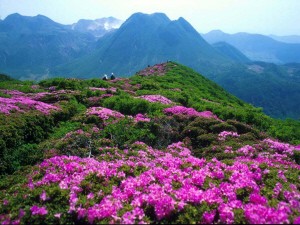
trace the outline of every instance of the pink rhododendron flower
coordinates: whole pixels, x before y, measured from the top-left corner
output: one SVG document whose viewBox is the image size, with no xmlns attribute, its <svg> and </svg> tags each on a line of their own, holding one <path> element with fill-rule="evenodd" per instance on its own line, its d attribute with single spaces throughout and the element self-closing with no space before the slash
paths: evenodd
<svg viewBox="0 0 300 225">
<path fill-rule="evenodd" d="M 137 97 L 143 99 L 144 99 L 150 102 L 158 102 L 162 104 L 169 105 L 167 104 L 172 104 L 173 102 L 167 98 L 163 96 L 159 95 L 145 95 Z"/>
<path fill-rule="evenodd" d="M 119 112 L 109 109 L 101 107 L 92 107 L 87 110 L 87 115 L 95 115 L 99 117 L 104 121 L 109 119 L 110 118 L 116 118 L 114 119 L 122 118 L 125 116 Z"/>
<path fill-rule="evenodd" d="M 150 122 L 150 118 L 149 118 L 144 115 L 139 113 L 140 114 L 138 114 L 134 117 L 134 121 L 137 122 L 141 122 L 139 121 L 144 122 Z"/>
<path fill-rule="evenodd" d="M 213 223 L 216 213 L 216 210 L 213 210 L 209 212 L 205 212 L 203 213 L 202 222 L 206 224 L 210 224 Z"/>
<path fill-rule="evenodd" d="M 46 201 L 47 197 L 46 192 L 44 189 L 43 191 L 40 195 L 40 199 L 43 201 Z"/>
<path fill-rule="evenodd" d="M 225 138 L 229 136 L 232 137 L 237 137 L 241 136 L 236 133 L 237 132 L 222 131 L 218 136 L 218 140 L 223 141 L 227 139 Z"/>
<path fill-rule="evenodd" d="M 56 106 L 51 105 L 43 102 L 37 101 L 27 97 L 23 96 L 15 96 L 11 98 L 4 98 L 0 97 L 0 112 L 7 114 L 10 114 L 11 110 L 12 111 L 24 112 L 24 110 L 20 108 L 21 106 L 19 105 L 23 105 L 29 108 L 30 109 L 34 109 L 39 111 L 45 114 L 49 114 L 51 110 L 52 110 L 56 111 L 60 109 Z"/>
<path fill-rule="evenodd" d="M 199 112 L 192 108 L 188 108 L 183 106 L 175 106 L 168 108 L 164 109 L 164 113 L 168 115 L 180 115 L 193 116 L 198 117 L 213 118 L 219 120 L 218 117 L 211 112 L 209 111 Z"/>
<path fill-rule="evenodd" d="M 48 212 L 46 208 L 47 207 L 39 207 L 35 205 L 30 208 L 30 209 L 32 213 L 32 215 L 46 215 Z"/>
</svg>

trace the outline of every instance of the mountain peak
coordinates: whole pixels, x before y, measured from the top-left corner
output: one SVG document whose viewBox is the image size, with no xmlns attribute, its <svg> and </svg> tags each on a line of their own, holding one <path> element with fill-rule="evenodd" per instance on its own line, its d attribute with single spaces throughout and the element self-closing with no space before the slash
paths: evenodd
<svg viewBox="0 0 300 225">
<path fill-rule="evenodd" d="M 60 25 L 49 18 L 43 15 L 37 14 L 39 15 L 33 16 L 24 16 L 18 13 L 14 13 L 7 16 L 3 21 L 5 23 L 13 26 L 14 27 L 21 27 L 32 26 L 33 24 L 42 26 L 46 26 L 55 25 L 55 26 Z"/>
<path fill-rule="evenodd" d="M 211 31 L 207 33 L 210 34 L 208 33 L 222 34 L 226 34 L 224 32 L 218 29 L 214 29 L 216 30 L 211 30 Z"/>
<path fill-rule="evenodd" d="M 177 21 L 184 29 L 185 30 L 189 32 L 190 32 L 194 33 L 198 35 L 198 33 L 190 23 L 182 17 L 179 17 L 179 19 Z"/>
<path fill-rule="evenodd" d="M 25 17 L 18 13 L 14 13 L 9 15 L 2 21 L 5 21 L 6 22 L 18 20 L 23 17 Z"/>
<path fill-rule="evenodd" d="M 149 18 L 153 19 L 153 18 L 157 19 L 157 18 L 169 20 L 169 19 L 165 13 L 155 12 L 157 13 L 148 14 L 140 12 L 138 12 L 133 14 L 128 18 Z"/>
<path fill-rule="evenodd" d="M 169 23 L 171 20 L 165 15 L 167 14 L 161 13 L 146 14 L 144 13 L 139 12 L 133 14 L 126 20 L 124 24 L 133 23 L 146 25 L 150 23 L 153 24 L 162 24 Z"/>
</svg>

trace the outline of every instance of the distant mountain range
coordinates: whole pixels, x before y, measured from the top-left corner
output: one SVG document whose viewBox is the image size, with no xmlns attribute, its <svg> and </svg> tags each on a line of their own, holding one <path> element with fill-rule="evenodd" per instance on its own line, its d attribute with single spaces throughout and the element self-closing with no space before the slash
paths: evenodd
<svg viewBox="0 0 300 225">
<path fill-rule="evenodd" d="M 211 45 L 222 54 L 237 62 L 245 63 L 249 63 L 252 61 L 248 58 L 236 48 L 233 46 L 225 42 L 218 42 Z"/>
<path fill-rule="evenodd" d="M 256 62 L 238 46 L 231 42 L 224 40 L 217 40 L 211 45 L 183 18 L 172 21 L 164 13 L 147 14 L 135 13 L 123 23 L 116 19 L 105 19 L 92 21 L 86 20 L 79 20 L 76 24 L 70 25 L 59 24 L 43 16 L 27 17 L 16 14 L 10 15 L 4 20 L 0 22 L 0 71 L 11 75 L 16 78 L 27 79 L 41 79 L 57 76 L 86 78 L 95 77 L 102 77 L 104 73 L 109 74 L 113 72 L 119 76 L 131 76 L 141 69 L 150 65 L 170 60 L 184 64 L 201 73 L 208 78 L 214 81 L 236 96 L 256 106 L 263 107 L 265 112 L 272 116 L 280 118 L 290 117 L 295 118 L 300 118 L 300 107 L 297 103 L 300 97 L 300 69 L 295 52 L 293 61 L 287 60 L 293 58 L 291 52 L 287 52 L 284 61 L 291 64 L 277 65 L 265 62 Z M 294 51 L 298 45 L 278 42 L 266 36 L 258 35 L 264 41 L 260 48 L 279 46 L 294 46 Z M 242 34 L 244 44 L 249 39 L 249 45 L 254 42 L 250 34 Z M 113 28 L 122 24 L 119 29 Z M 202 35 L 207 39 L 208 35 Z"/>
<path fill-rule="evenodd" d="M 291 36 L 281 38 L 277 36 L 270 37 L 258 34 L 240 33 L 232 34 L 228 34 L 223 32 L 219 30 L 215 30 L 201 36 L 209 43 L 212 44 L 219 42 L 225 42 L 232 45 L 241 51 L 245 55 L 250 59 L 254 61 L 261 61 L 274 63 L 278 64 L 282 64 L 295 62 L 300 63 L 300 43 L 287 43 L 276 41 L 279 39 L 284 40 L 291 39 Z M 278 39 L 276 40 L 272 38 Z"/>
<path fill-rule="evenodd" d="M 298 35 L 281 36 L 274 35 L 270 35 L 268 36 L 275 40 L 282 42 L 291 43 L 300 43 L 300 36 Z"/>
<path fill-rule="evenodd" d="M 2 21 L 0 21 L 0 67 L 1 71 L 12 75 L 17 78 L 25 78 L 36 79 L 37 76 L 41 79 L 51 75 L 48 74 L 52 68 L 64 62 L 68 62 L 88 53 L 93 49 L 96 40 L 94 36 L 88 33 L 79 32 L 69 29 L 67 26 L 59 24 L 44 16 L 40 15 L 34 17 L 22 16 L 18 14 L 12 14 Z"/>
<path fill-rule="evenodd" d="M 78 77 L 95 76 L 106 73 L 115 72 L 124 76 L 129 76 L 150 64 L 154 64 L 160 62 L 164 62 L 168 60 L 177 61 L 206 73 L 216 69 L 218 70 L 217 65 L 224 64 L 230 66 L 234 61 L 221 54 L 213 47 L 206 42 L 200 35 L 186 20 L 181 18 L 172 22 L 165 14 L 159 13 L 148 15 L 140 13 L 136 13 L 126 20 L 119 29 L 100 39 L 97 43 L 97 48 L 90 54 L 57 68 L 54 73 L 70 74 L 70 72 L 76 71 Z"/>
</svg>

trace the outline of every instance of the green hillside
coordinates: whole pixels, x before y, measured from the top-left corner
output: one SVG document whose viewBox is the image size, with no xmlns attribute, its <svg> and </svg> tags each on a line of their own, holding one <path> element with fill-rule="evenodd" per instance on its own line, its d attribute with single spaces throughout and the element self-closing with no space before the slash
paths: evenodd
<svg viewBox="0 0 300 225">
<path fill-rule="evenodd" d="M 115 223 L 119 224 L 150 223 L 186 224 L 195 223 L 298 223 L 300 219 L 299 179 L 300 173 L 300 145 L 300 122 L 292 120 L 282 121 L 273 119 L 265 115 L 262 110 L 244 102 L 230 94 L 216 84 L 189 68 L 173 62 L 169 62 L 147 67 L 129 78 L 118 78 L 113 80 L 91 79 L 83 80 L 72 78 L 54 78 L 38 82 L 9 80 L 0 81 L 0 224 L 100 224 Z"/>
<path fill-rule="evenodd" d="M 300 97 L 300 87 L 299 76 L 293 73 L 293 68 L 262 62 L 253 62 L 247 59 L 239 50 L 228 44 L 224 43 L 213 46 L 209 45 L 201 36 L 187 21 L 182 18 L 172 21 L 165 14 L 159 13 L 149 14 L 136 13 L 126 20 L 118 30 L 109 34 L 98 40 L 96 48 L 88 54 L 68 63 L 62 64 L 50 71 L 50 74 L 62 75 L 66 77 L 73 76 L 80 78 L 88 78 L 97 77 L 114 72 L 120 76 L 127 77 L 147 66 L 155 64 L 169 60 L 181 63 L 193 69 L 221 86 L 227 91 L 241 99 L 258 107 L 262 107 L 266 114 L 275 118 L 287 118 L 300 119 L 300 105 L 296 103 Z"/>
<path fill-rule="evenodd" d="M 236 48 L 233 46 L 225 42 L 216 42 L 218 43 L 214 43 L 211 45 L 221 53 L 237 62 L 244 63 L 249 63 L 252 61 L 248 58 Z"/>
</svg>

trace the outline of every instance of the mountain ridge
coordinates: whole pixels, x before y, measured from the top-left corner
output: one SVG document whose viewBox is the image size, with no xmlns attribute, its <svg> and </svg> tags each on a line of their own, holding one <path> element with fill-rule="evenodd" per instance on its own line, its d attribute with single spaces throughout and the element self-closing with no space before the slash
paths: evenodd
<svg viewBox="0 0 300 225">
<path fill-rule="evenodd" d="M 251 62 L 239 62 L 241 55 L 232 55 L 232 48 L 225 48 L 227 55 L 219 51 L 204 40 L 201 36 L 187 21 L 182 18 L 172 21 L 163 13 L 150 14 L 136 13 L 126 20 L 119 29 L 110 32 L 98 39 L 89 33 L 72 30 L 68 27 L 54 23 L 50 26 L 39 26 L 51 30 L 47 32 L 39 32 L 29 33 L 25 35 L 5 32 L 0 30 L 0 69 L 2 73 L 13 74 L 15 78 L 28 79 L 39 79 L 56 76 L 85 78 L 94 77 L 101 77 L 105 74 L 114 73 L 118 76 L 131 76 L 141 69 L 150 65 L 170 60 L 184 64 L 203 74 L 208 78 L 216 82 L 231 93 L 256 106 L 263 107 L 266 113 L 278 118 L 285 118 L 289 117 L 298 119 L 300 110 L 295 103 L 300 96 L 298 68 L 290 64 L 276 67 L 271 64 Z M 58 29 L 51 29 L 58 25 Z"/>
<path fill-rule="evenodd" d="M 231 64 L 231 60 L 221 55 L 203 39 L 199 34 L 187 21 L 182 18 L 177 20 L 172 21 L 164 14 L 160 13 L 147 15 L 148 14 L 135 13 L 125 21 L 119 29 L 115 33 L 111 35 L 111 39 L 106 46 L 99 44 L 100 49 L 95 51 L 92 56 L 87 57 L 85 61 L 93 61 L 92 57 L 103 61 L 110 56 L 112 57 L 111 62 L 102 63 L 104 67 L 99 64 L 95 60 L 93 66 L 90 65 L 89 68 L 98 68 L 92 72 L 87 70 L 81 73 L 84 74 L 97 75 L 94 73 L 109 73 L 116 70 L 114 64 L 119 65 L 127 60 L 127 64 L 132 64 L 137 60 L 134 58 L 147 57 L 138 64 L 140 65 L 117 70 L 117 74 L 130 75 L 149 64 L 153 64 L 169 60 L 178 61 L 182 60 L 183 63 L 190 65 L 192 61 L 191 55 L 193 55 L 199 63 L 202 61 L 207 61 L 205 57 L 210 57 L 212 63 L 218 63 L 221 61 Z M 80 74 L 80 69 L 85 66 L 78 65 L 77 70 Z M 120 51 L 127 56 L 118 57 Z M 208 67 L 200 65 L 204 70 Z M 186 50 L 187 49 L 193 53 L 188 53 Z M 189 45 L 189 42 L 193 43 L 193 46 Z M 115 59 L 119 62 L 114 63 Z M 97 42 L 101 43 L 102 39 Z"/>
<path fill-rule="evenodd" d="M 277 41 L 267 36 L 259 34 L 250 34 L 245 32 L 241 32 L 233 34 L 228 34 L 223 32 L 219 30 L 214 30 L 210 32 L 202 35 L 206 41 L 212 44 L 216 42 L 224 41 L 232 45 L 238 49 L 250 59 L 254 61 L 262 61 L 274 63 L 278 64 L 282 64 L 294 62 L 300 62 L 300 44 L 295 43 L 291 44 Z"/>
</svg>

